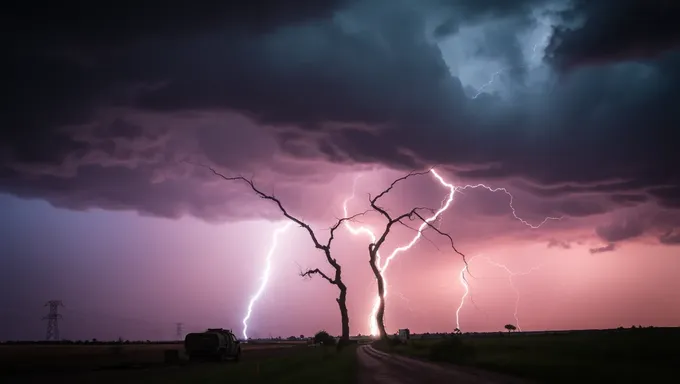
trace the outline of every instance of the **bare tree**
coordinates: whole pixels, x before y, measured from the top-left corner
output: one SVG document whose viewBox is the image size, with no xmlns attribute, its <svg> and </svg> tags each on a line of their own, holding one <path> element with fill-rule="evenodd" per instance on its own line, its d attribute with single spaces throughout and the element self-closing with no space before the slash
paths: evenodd
<svg viewBox="0 0 680 384">
<path fill-rule="evenodd" d="M 255 193 L 260 198 L 274 202 L 285 217 L 294 222 L 307 231 L 316 249 L 320 250 L 324 253 L 326 260 L 334 270 L 334 275 L 331 277 L 318 268 L 301 271 L 299 276 L 311 278 L 314 275 L 318 275 L 324 279 L 329 283 L 336 286 L 339 291 L 339 295 L 336 299 L 340 310 L 342 331 L 340 341 L 337 346 L 341 348 L 349 343 L 349 316 L 346 302 L 347 294 L 347 287 L 342 279 L 342 268 L 336 259 L 331 256 L 331 245 L 335 237 L 335 231 L 346 221 L 352 221 L 357 217 L 365 214 L 365 212 L 359 213 L 348 217 L 344 217 L 337 220 L 334 225 L 329 228 L 329 237 L 326 243 L 322 244 L 319 240 L 313 229 L 306 223 L 292 215 L 287 211 L 280 200 L 274 196 L 266 194 L 257 188 L 252 180 L 241 176 L 229 177 L 222 174 L 209 166 L 201 165 L 207 168 L 215 175 L 227 181 L 241 181 L 246 183 Z"/>
<path fill-rule="evenodd" d="M 419 172 L 412 172 L 392 182 L 390 186 L 374 197 L 369 196 L 369 200 L 371 208 L 383 216 L 387 221 L 384 229 L 378 240 L 370 244 L 368 248 L 369 252 L 369 263 L 377 282 L 379 301 L 379 306 L 376 315 L 376 320 L 381 339 L 387 338 L 387 334 L 384 323 L 385 305 L 385 292 L 384 281 L 380 267 L 377 263 L 377 256 L 380 249 L 386 240 L 391 230 L 395 224 L 400 224 L 412 229 L 414 229 L 403 221 L 407 220 L 411 221 L 416 220 L 421 221 L 439 234 L 448 238 L 451 246 L 456 253 L 463 257 L 464 262 L 467 266 L 465 255 L 458 251 L 455 246 L 452 237 L 448 234 L 443 232 L 426 220 L 420 213 L 425 211 L 432 212 L 436 211 L 430 208 L 420 207 L 413 208 L 409 212 L 393 217 L 383 208 L 378 205 L 378 200 L 387 194 L 399 183 L 411 177 L 416 176 L 424 175 L 430 172 L 430 170 Z"/>
</svg>

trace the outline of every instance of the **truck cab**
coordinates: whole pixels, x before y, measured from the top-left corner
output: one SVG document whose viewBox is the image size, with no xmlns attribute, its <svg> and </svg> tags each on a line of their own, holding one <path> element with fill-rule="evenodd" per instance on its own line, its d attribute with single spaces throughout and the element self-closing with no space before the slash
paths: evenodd
<svg viewBox="0 0 680 384">
<path fill-rule="evenodd" d="M 232 331 L 218 328 L 199 333 L 191 333 L 186 335 L 184 345 L 186 354 L 189 356 L 190 360 L 213 360 L 222 361 L 230 359 L 237 361 L 240 359 L 241 351 L 241 345 Z"/>
</svg>

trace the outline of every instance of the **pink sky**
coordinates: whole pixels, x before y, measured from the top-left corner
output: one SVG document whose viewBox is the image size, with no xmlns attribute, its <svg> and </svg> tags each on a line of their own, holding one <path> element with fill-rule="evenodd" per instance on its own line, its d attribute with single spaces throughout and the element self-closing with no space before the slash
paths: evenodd
<svg viewBox="0 0 680 384">
<path fill-rule="evenodd" d="M 8 311 L 16 332 L 26 338 L 42 338 L 44 323 L 38 321 L 44 301 L 57 297 L 65 302 L 62 338 L 166 338 L 174 336 L 174 322 L 184 322 L 186 331 L 218 326 L 232 328 L 240 332 L 249 297 L 256 291 L 274 230 L 284 225 L 285 221 L 247 221 L 213 224 L 186 217 L 175 220 L 140 216 L 134 213 L 98 211 L 75 212 L 54 208 L 42 202 L 3 198 L 2 206 L 15 207 L 11 230 L 16 236 L 2 242 L 22 258 L 3 266 L 3 272 L 17 278 Z M 540 265 L 540 269 L 512 279 L 520 295 L 517 311 L 522 330 L 606 328 L 636 325 L 676 326 L 680 321 L 680 284 L 673 274 L 680 266 L 679 248 L 661 245 L 644 237 L 618 245 L 613 251 L 592 254 L 589 250 L 602 244 L 591 228 L 599 222 L 607 222 L 611 215 L 586 220 L 571 218 L 550 222 L 539 229 L 532 229 L 513 219 L 505 194 L 470 191 L 457 195 L 451 208 L 444 213 L 441 228 L 452 235 L 458 248 L 470 257 L 470 296 L 461 310 L 460 321 L 462 331 L 495 331 L 514 321 L 516 297 L 506 272 L 486 261 L 485 256 L 519 274 Z M 321 279 L 303 280 L 298 275 L 300 268 L 330 269 L 303 229 L 293 226 L 283 234 L 273 257 L 273 274 L 263 294 L 255 304 L 249 327 L 250 337 L 307 335 L 322 329 L 339 334 L 339 314 L 335 299 L 338 290 Z M 450 248 L 444 238 L 429 230 L 425 238 L 395 259 L 387 272 L 389 287 L 386 322 L 389 332 L 408 326 L 413 332 L 447 332 L 456 327 L 455 313 L 464 291 L 458 276 L 463 262 Z M 345 270 L 352 333 L 369 334 L 368 318 L 376 292 L 367 254 L 368 239 L 339 228 L 332 251 Z M 384 204 L 395 214 L 404 207 L 422 205 L 438 207 L 447 191 L 424 176 L 397 187 Z M 325 239 L 334 215 L 341 215 L 341 200 L 352 193 L 352 173 L 329 184 L 325 225 L 321 219 L 311 221 L 320 238 Z M 357 184 L 357 198 L 350 203 L 350 211 L 360 211 L 368 190 L 375 192 L 385 187 L 396 172 L 365 173 Z M 384 257 L 415 234 L 409 229 L 400 228 L 395 230 L 382 250 Z M 541 222 L 529 201 L 514 201 L 520 217 L 523 206 L 534 222 Z M 375 214 L 361 219 L 363 224 L 376 229 L 381 222 Z M 259 209 L 268 202 L 244 197 L 253 209 Z M 569 249 L 548 244 L 559 238 Z M 29 233 L 40 234 L 40 242 L 27 239 Z"/>
<path fill-rule="evenodd" d="M 677 270 L 680 262 L 680 155 L 675 134 L 680 123 L 680 40 L 672 33 L 680 8 L 668 2 L 621 1 L 350 1 L 299 2 L 294 8 L 279 1 L 194 8 L 167 3 L 161 16 L 148 7 L 101 10 L 99 6 L 17 7 L 8 19 L 7 70 L 7 129 L 0 134 L 0 279 L 9 289 L 0 290 L 1 338 L 44 339 L 44 301 L 63 299 L 62 338 L 172 338 L 178 321 L 188 330 L 222 326 L 239 330 L 249 298 L 256 289 L 273 231 L 284 223 L 278 207 L 253 195 L 245 184 L 221 180 L 195 163 L 208 164 L 230 176 L 252 177 L 263 191 L 277 195 L 291 213 L 311 224 L 322 239 L 342 211 L 342 203 L 360 174 L 350 212 L 367 210 L 367 200 L 409 170 L 433 167 L 455 185 L 484 183 L 513 192 L 515 213 L 534 225 L 549 217 L 564 217 L 533 230 L 515 219 L 505 193 L 465 189 L 443 216 L 441 227 L 467 256 L 483 254 L 519 272 L 541 264 L 541 269 L 514 280 L 521 297 L 517 311 L 524 330 L 680 324 Z M 252 312 L 251 336 L 310 334 L 321 329 L 338 334 L 340 325 L 335 288 L 317 278 L 305 282 L 298 275 L 301 268 L 329 268 L 304 231 L 293 227 L 275 253 L 275 274 Z M 463 288 L 458 280 L 462 261 L 439 235 L 429 232 L 426 239 L 399 257 L 387 272 L 390 288 L 386 322 L 390 332 L 405 326 L 417 332 L 453 331 Z M 515 293 L 503 271 L 481 257 L 472 261 L 471 298 L 459 320 L 464 331 L 500 330 L 514 320 Z M 341 262 L 348 289 L 352 333 L 366 333 L 375 291 L 367 256 L 368 239 L 339 230 L 332 251 Z M 437 209 L 448 191 L 428 175 L 399 184 L 380 204 L 394 216 L 420 205 Z M 384 256 L 414 236 L 408 228 L 396 228 L 382 248 Z M 385 222 L 372 213 L 361 220 L 377 230 Z"/>
</svg>

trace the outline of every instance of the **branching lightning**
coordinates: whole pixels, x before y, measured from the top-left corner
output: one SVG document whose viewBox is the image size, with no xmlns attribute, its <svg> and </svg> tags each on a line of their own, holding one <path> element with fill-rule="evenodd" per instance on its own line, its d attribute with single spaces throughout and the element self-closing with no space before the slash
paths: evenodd
<svg viewBox="0 0 680 384">
<path fill-rule="evenodd" d="M 442 177 L 433 169 L 430 170 L 433 176 L 443 185 L 449 188 L 450 192 L 445 204 L 437 211 L 423 222 L 418 229 L 417 233 L 409 243 L 397 248 L 387 257 L 381 266 L 381 256 L 378 252 L 376 263 L 380 271 L 385 286 L 384 297 L 386 298 L 388 294 L 388 288 L 389 284 L 385 277 L 385 272 L 391 262 L 398 254 L 412 248 L 422 236 L 422 231 L 433 221 L 440 215 L 447 210 L 453 200 L 456 188 L 451 184 L 446 183 Z M 369 319 L 369 323 L 371 335 L 375 336 L 379 333 L 376 321 L 376 316 L 380 303 L 380 299 L 377 295 Z M 345 222 L 346 228 L 353 234 L 365 233 L 369 236 L 372 242 L 376 242 L 376 236 L 370 229 L 364 226 L 357 228 L 352 227 L 348 222 Z M 354 196 L 354 190 L 352 196 L 345 200 L 343 204 L 343 209 L 346 216 L 347 214 L 347 204 Z"/>
<path fill-rule="evenodd" d="M 518 314 L 518 310 L 520 298 L 520 292 L 514 284 L 513 277 L 518 276 L 525 276 L 541 268 L 543 263 L 524 272 L 514 272 L 505 265 L 497 262 L 486 256 L 478 255 L 483 257 L 487 262 L 494 266 L 502 269 L 507 272 L 510 284 L 516 298 L 513 315 L 517 329 L 521 332 L 521 328 Z M 476 306 L 470 295 L 470 286 L 465 274 L 467 270 L 466 265 L 459 271 L 459 280 L 461 285 L 463 286 L 464 292 L 456 312 L 456 325 L 459 330 L 460 328 L 460 312 L 464 306 L 466 298 L 469 296 L 472 303 Z M 477 256 L 474 256 L 468 260 L 468 264 L 472 262 Z"/>
<path fill-rule="evenodd" d="M 518 315 L 518 308 L 520 299 L 520 295 L 519 291 L 515 285 L 512 277 L 519 276 L 524 276 L 529 274 L 541 268 L 542 264 L 537 266 L 533 267 L 527 271 L 523 272 L 514 272 L 505 265 L 497 262 L 488 257 L 484 257 L 489 263 L 495 266 L 504 270 L 508 273 L 508 278 L 512 289 L 513 289 L 516 298 L 515 303 L 513 315 L 514 316 L 515 324 L 514 324 L 520 332 L 522 331 L 519 320 Z"/>
<path fill-rule="evenodd" d="M 463 266 L 459 273 L 459 280 L 464 289 L 464 294 L 462 295 L 460 303 L 456 311 L 456 328 L 461 331 L 460 318 L 460 312 L 464 305 L 465 301 L 468 296 L 470 292 L 470 288 L 468 280 L 465 276 L 465 272 L 467 271 L 467 265 L 463 265 Z M 477 256 L 474 256 L 468 260 L 468 265 L 473 259 Z"/>
<path fill-rule="evenodd" d="M 466 185 L 461 187 L 457 187 L 456 190 L 459 191 L 467 189 L 471 189 L 482 188 L 487 190 L 491 192 L 502 192 L 506 194 L 509 198 L 509 206 L 511 209 L 513 217 L 520 222 L 525 225 L 533 229 L 538 229 L 547 222 L 553 220 L 560 220 L 564 217 L 545 217 L 539 224 L 535 225 L 528 222 L 517 215 L 516 210 L 513 205 L 514 201 L 514 197 L 506 188 L 502 187 L 494 188 L 487 186 L 483 184 L 477 184 L 475 185 Z"/>
<path fill-rule="evenodd" d="M 487 88 L 493 84 L 495 79 L 508 69 L 504 68 L 493 73 L 489 80 L 477 89 L 476 94 L 471 99 L 475 99 L 481 95 L 485 90 Z"/>
<path fill-rule="evenodd" d="M 439 210 L 421 224 L 415 236 L 405 245 L 398 247 L 387 257 L 381 266 L 381 256 L 378 252 L 376 263 L 380 271 L 383 280 L 385 284 L 384 296 L 387 297 L 388 292 L 387 288 L 389 285 L 385 277 L 385 273 L 391 262 L 397 255 L 411 248 L 422 236 L 422 232 L 428 227 L 428 223 L 431 223 L 438 219 L 451 205 L 456 192 L 468 189 L 484 188 L 492 192 L 497 192 L 502 191 L 510 197 L 509 205 L 512 211 L 513 217 L 522 223 L 532 228 L 538 228 L 550 220 L 561 220 L 563 217 L 547 217 L 542 222 L 537 225 L 533 225 L 517 215 L 513 203 L 514 196 L 505 188 L 493 188 L 482 184 L 468 185 L 457 187 L 447 182 L 433 168 L 429 171 L 438 182 L 443 186 L 449 189 L 448 197 L 444 200 Z M 357 235 L 362 233 L 368 236 L 372 242 L 376 242 L 376 236 L 371 229 L 365 226 L 355 227 L 348 222 L 344 222 L 345 226 L 352 235 Z M 369 318 L 369 324 L 371 335 L 375 336 L 378 335 L 378 330 L 376 316 L 380 303 L 380 299 L 377 295 Z M 351 196 L 344 200 L 343 205 L 344 216 L 348 216 L 347 203 L 354 198 L 357 178 Z M 460 276 L 465 284 L 466 292 L 461 302 L 461 307 L 469 292 L 469 287 L 462 271 Z M 458 322 L 459 309 L 456 313 Z"/>
<path fill-rule="evenodd" d="M 248 305 L 247 312 L 242 322 L 243 324 L 243 336 L 246 341 L 248 338 L 247 333 L 248 321 L 251 316 L 254 304 L 257 301 L 264 291 L 271 275 L 272 258 L 277 247 L 279 236 L 291 226 L 292 222 L 287 222 L 284 226 L 279 228 L 274 231 L 272 242 L 266 257 L 265 267 L 262 274 L 260 285 L 255 294 L 252 296 Z"/>
<path fill-rule="evenodd" d="M 488 81 L 480 86 L 476 91 L 475 95 L 473 95 L 472 99 L 478 98 L 488 87 L 492 86 L 494 82 L 500 75 L 509 70 L 513 68 L 513 67 L 505 67 L 493 73 L 490 77 Z M 545 35 L 542 39 L 541 42 L 537 43 L 532 46 L 532 53 L 529 59 L 529 63 L 533 62 L 538 54 L 537 50 L 540 46 L 544 48 L 548 43 L 549 39 L 549 35 Z M 525 68 L 530 67 L 530 64 L 525 64 L 514 67 L 514 68 Z"/>
</svg>

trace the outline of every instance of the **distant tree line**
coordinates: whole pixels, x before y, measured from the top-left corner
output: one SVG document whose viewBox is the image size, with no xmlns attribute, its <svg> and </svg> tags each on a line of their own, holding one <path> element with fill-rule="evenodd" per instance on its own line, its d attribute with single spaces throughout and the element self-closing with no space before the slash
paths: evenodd
<svg viewBox="0 0 680 384">
<path fill-rule="evenodd" d="M 50 341 L 2 341 L 0 344 L 5 345 L 109 345 L 132 344 L 138 345 L 139 344 L 176 344 L 182 342 L 178 340 L 174 341 L 170 340 L 162 341 L 140 340 L 102 340 L 93 339 L 89 340 L 72 340 Z"/>
</svg>

